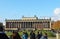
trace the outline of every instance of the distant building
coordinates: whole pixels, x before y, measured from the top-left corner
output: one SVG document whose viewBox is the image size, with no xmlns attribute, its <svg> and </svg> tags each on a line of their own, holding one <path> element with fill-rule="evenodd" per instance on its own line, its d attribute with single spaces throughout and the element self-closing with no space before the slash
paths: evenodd
<svg viewBox="0 0 60 39">
<path fill-rule="evenodd" d="M 12 19 L 6 19 L 6 29 L 4 30 L 33 30 L 37 29 L 41 30 L 42 29 L 47 30 L 51 30 L 51 19 L 37 19 L 39 18 L 35 16 L 33 17 L 24 17 L 23 15 L 22 19 L 16 19 L 18 20 Z"/>
</svg>

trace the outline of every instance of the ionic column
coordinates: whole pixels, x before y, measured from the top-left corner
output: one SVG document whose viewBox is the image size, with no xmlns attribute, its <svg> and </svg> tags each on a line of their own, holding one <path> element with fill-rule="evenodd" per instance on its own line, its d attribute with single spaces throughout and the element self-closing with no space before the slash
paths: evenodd
<svg viewBox="0 0 60 39">
<path fill-rule="evenodd" d="M 25 28 L 24 21 L 23 23 L 23 28 Z"/>
<path fill-rule="evenodd" d="M 26 22 L 24 22 L 24 25 L 26 29 Z"/>
<path fill-rule="evenodd" d="M 23 21 L 22 23 L 22 29 L 23 27 Z"/>
<path fill-rule="evenodd" d="M 16 29 L 17 27 L 17 21 L 16 23 Z"/>
<path fill-rule="evenodd" d="M 31 21 L 30 23 L 30 27 L 28 28 L 31 28 Z"/>
<path fill-rule="evenodd" d="M 24 21 L 24 28 L 26 28 L 26 23 Z"/>
<path fill-rule="evenodd" d="M 9 29 L 10 27 L 10 22 L 9 24 Z"/>
<path fill-rule="evenodd" d="M 18 24 L 20 25 L 20 29 L 21 27 L 22 29 L 21 24 Z"/>
</svg>

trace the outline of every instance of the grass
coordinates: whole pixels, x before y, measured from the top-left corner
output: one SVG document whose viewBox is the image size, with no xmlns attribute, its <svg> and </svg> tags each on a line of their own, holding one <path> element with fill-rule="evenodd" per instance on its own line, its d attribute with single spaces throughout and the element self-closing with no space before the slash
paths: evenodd
<svg viewBox="0 0 60 39">
<path fill-rule="evenodd" d="M 12 35 L 12 32 L 6 32 L 7 37 L 8 36 Z"/>
<path fill-rule="evenodd" d="M 45 32 L 48 34 L 48 37 L 54 37 L 55 35 L 50 31 L 46 31 L 42 30 L 43 35 Z M 29 37 L 30 35 L 30 31 L 20 31 L 22 32 L 18 32 L 21 37 L 23 33 L 23 32 L 27 32 Z M 12 34 L 12 32 L 6 32 L 7 36 L 13 35 Z M 34 31 L 37 36 L 37 32 L 39 31 L 40 32 L 42 31 L 37 30 L 35 31 Z"/>
</svg>

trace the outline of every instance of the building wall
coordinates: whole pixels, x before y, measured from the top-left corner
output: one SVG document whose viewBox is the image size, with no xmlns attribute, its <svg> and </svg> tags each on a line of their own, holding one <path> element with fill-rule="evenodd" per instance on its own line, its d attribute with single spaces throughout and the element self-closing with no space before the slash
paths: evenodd
<svg viewBox="0 0 60 39">
<path fill-rule="evenodd" d="M 6 22 L 6 28 L 15 28 L 24 29 L 31 28 L 36 29 L 34 28 L 38 29 L 49 28 L 50 28 L 50 23 L 48 22 Z"/>
<path fill-rule="evenodd" d="M 23 29 L 36 29 L 34 28 L 39 29 L 51 29 L 51 19 L 36 19 L 30 20 L 26 19 L 28 20 L 6 20 L 6 28 L 13 28 L 11 29 L 16 28 L 20 30 Z"/>
</svg>

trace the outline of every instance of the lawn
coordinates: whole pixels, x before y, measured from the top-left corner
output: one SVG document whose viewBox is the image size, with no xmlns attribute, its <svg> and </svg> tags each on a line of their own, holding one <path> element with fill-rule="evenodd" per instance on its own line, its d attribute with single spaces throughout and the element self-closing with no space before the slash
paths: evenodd
<svg viewBox="0 0 60 39">
<path fill-rule="evenodd" d="M 55 35 L 50 31 L 48 31 L 42 30 L 43 35 L 46 31 L 47 35 L 48 33 L 48 37 L 55 37 Z M 27 30 L 18 32 L 20 36 L 22 36 L 23 32 L 27 32 L 29 37 L 30 35 L 30 31 L 25 31 Z M 6 32 L 7 36 L 13 35 L 12 34 L 12 32 Z M 37 36 L 37 32 L 39 31 L 40 33 L 41 31 L 38 30 L 34 31 Z"/>
</svg>

